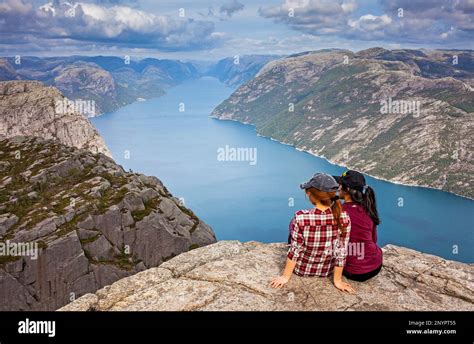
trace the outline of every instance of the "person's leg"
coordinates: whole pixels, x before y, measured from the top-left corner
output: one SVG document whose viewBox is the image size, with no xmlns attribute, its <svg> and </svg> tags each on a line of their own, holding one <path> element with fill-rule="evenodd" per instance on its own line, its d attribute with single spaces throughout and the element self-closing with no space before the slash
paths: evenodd
<svg viewBox="0 0 474 344">
<path fill-rule="evenodd" d="M 370 272 L 363 274 L 352 274 L 348 273 L 345 271 L 343 271 L 343 275 L 347 278 L 354 281 L 363 282 L 368 280 L 374 277 L 381 271 L 382 265 L 381 266 L 374 270 Z"/>
</svg>

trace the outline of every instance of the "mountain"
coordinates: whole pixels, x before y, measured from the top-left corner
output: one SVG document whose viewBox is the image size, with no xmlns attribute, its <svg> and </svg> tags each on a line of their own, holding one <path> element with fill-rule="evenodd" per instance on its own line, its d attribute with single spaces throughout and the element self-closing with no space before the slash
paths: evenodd
<svg viewBox="0 0 474 344">
<path fill-rule="evenodd" d="M 209 67 L 209 68 L 205 73 L 205 75 L 216 77 L 222 82 L 231 87 L 235 87 L 247 81 L 255 76 L 261 68 L 271 61 L 281 58 L 281 56 L 273 55 L 246 55 L 237 58 L 233 57 L 229 57 L 221 60 Z"/>
<path fill-rule="evenodd" d="M 23 57 L 18 60 L 14 57 L 0 58 L 0 81 L 23 80 L 36 80 L 57 88 L 67 97 L 73 100 L 95 101 L 95 114 L 89 114 L 90 117 L 114 111 L 139 99 L 147 99 L 161 96 L 170 88 L 190 80 L 204 76 L 213 76 L 230 86 L 235 87 L 250 79 L 268 62 L 279 58 L 279 56 L 267 55 L 249 55 L 240 57 L 238 62 L 233 58 L 227 58 L 217 62 L 203 61 L 182 62 L 177 60 L 147 58 L 139 60 L 122 57 L 106 56 L 79 56 L 57 57 Z"/>
<path fill-rule="evenodd" d="M 357 294 L 340 293 L 328 278 L 307 278 L 293 275 L 289 283 L 280 290 L 269 288 L 269 280 L 280 273 L 285 263 L 287 247 L 282 243 L 263 244 L 255 242 L 241 243 L 237 241 L 220 241 L 220 242 L 182 254 L 156 268 L 150 269 L 120 280 L 92 294 L 87 294 L 64 307 L 59 311 L 462 311 L 474 311 L 474 285 L 470 277 L 474 271 L 473 265 L 446 260 L 409 249 L 391 245 L 384 246 L 384 266 L 379 275 L 365 282 L 351 282 Z"/>
<path fill-rule="evenodd" d="M 98 56 L 93 57 L 81 56 L 71 56 L 69 57 L 49 57 L 45 58 L 31 57 L 22 57 L 17 65 L 15 58 L 8 58 L 0 59 L 0 79 L 5 81 L 18 79 L 27 80 L 38 80 L 50 86 L 55 86 L 69 98 L 75 100 L 80 99 L 96 102 L 96 114 L 110 112 L 135 101 L 139 98 L 147 99 L 163 95 L 167 89 L 188 80 L 200 76 L 193 64 L 172 60 L 162 60 L 150 58 L 139 60 L 135 60 L 116 57 Z"/>
<path fill-rule="evenodd" d="M 15 69 L 13 67 L 8 61 L 4 59 L 0 59 L 0 80 L 14 80 L 19 79 Z"/>
<path fill-rule="evenodd" d="M 110 158 L 102 154 L 95 154 L 83 149 L 65 146 L 57 141 L 33 137 L 18 137 L 0 139 L 0 246 L 2 253 L 0 260 L 0 310 L 54 310 L 87 293 L 93 292 L 122 278 L 159 265 L 178 254 L 216 241 L 213 231 L 190 210 L 181 205 L 180 201 L 172 196 L 157 178 L 126 172 Z M 28 252 L 25 247 L 20 255 L 21 245 L 33 245 Z"/>
<path fill-rule="evenodd" d="M 270 62 L 252 79 L 238 88 L 233 94 L 213 111 L 212 116 L 221 119 L 235 120 L 255 125 L 258 133 L 326 158 L 335 163 L 359 170 L 374 176 L 406 184 L 427 186 L 474 198 L 474 102 L 473 91 L 474 69 L 474 51 L 385 50 L 379 47 L 355 53 L 342 50 L 328 50 L 301 54 Z"/>
<path fill-rule="evenodd" d="M 0 136 L 12 137 L 17 136 L 36 136 L 48 139 L 54 139 L 66 145 L 89 150 L 95 153 L 99 152 L 111 157 L 111 155 L 102 138 L 86 117 L 77 111 L 76 107 L 59 106 L 68 101 L 60 91 L 53 87 L 46 87 L 39 81 L 10 81 L 8 82 L 0 82 Z"/>
</svg>

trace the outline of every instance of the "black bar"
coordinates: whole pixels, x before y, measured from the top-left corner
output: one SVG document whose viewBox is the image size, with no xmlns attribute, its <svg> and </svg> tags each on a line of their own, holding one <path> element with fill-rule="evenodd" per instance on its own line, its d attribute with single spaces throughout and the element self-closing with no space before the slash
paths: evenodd
<svg viewBox="0 0 474 344">
<path fill-rule="evenodd" d="M 267 332 L 269 336 L 289 335 L 298 343 L 297 336 L 314 337 L 314 343 L 320 342 L 324 339 L 332 341 L 328 337 L 334 337 L 338 344 L 341 339 L 352 340 L 371 340 L 390 343 L 396 338 L 404 343 L 419 342 L 439 343 L 474 343 L 473 312 L 2 312 L 0 316 L 0 344 L 32 342 L 37 343 L 60 343 L 70 340 L 90 341 L 97 336 L 105 336 L 108 340 L 129 338 L 144 339 L 161 335 L 156 329 L 181 329 L 185 331 L 173 332 L 181 336 L 212 336 L 212 331 L 201 331 L 206 329 L 233 328 L 275 329 Z M 27 319 L 31 321 L 55 321 L 55 337 L 50 337 L 46 334 L 19 334 L 19 323 Z M 238 331 L 228 332 L 233 337 L 243 333 Z M 455 333 L 434 333 L 433 330 L 450 331 Z M 407 333 L 407 330 L 418 330 L 423 333 Z M 164 342 L 164 338 L 154 342 Z"/>
</svg>

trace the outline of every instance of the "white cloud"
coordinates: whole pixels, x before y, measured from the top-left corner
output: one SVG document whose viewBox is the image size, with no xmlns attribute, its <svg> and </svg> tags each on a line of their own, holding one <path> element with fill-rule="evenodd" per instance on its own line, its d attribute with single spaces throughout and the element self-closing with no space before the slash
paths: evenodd
<svg viewBox="0 0 474 344">
<path fill-rule="evenodd" d="M 349 20 L 348 24 L 351 28 L 366 31 L 370 31 L 379 30 L 383 29 L 392 23 L 392 19 L 386 15 L 376 16 L 371 14 L 367 14 L 362 16 L 357 20 Z"/>
<path fill-rule="evenodd" d="M 10 42 L 25 40 L 25 34 L 45 40 L 52 39 L 70 39 L 82 42 L 95 42 L 99 44 L 125 44 L 137 47 L 150 47 L 166 50 L 195 49 L 206 48 L 218 43 L 217 36 L 213 36 L 214 26 L 213 22 L 207 21 L 157 15 L 126 6 L 120 5 L 107 6 L 81 2 L 70 4 L 66 2 L 56 3 L 50 3 L 37 8 L 28 5 L 21 0 L 8 0 L 0 6 L 0 29 Z M 19 21 L 23 25 L 18 25 Z"/>
<path fill-rule="evenodd" d="M 474 31 L 474 0 L 457 0 L 453 1 L 437 0 L 379 0 L 381 14 L 362 13 L 370 11 L 368 6 L 362 7 L 357 13 L 358 5 L 355 0 L 284 0 L 279 5 L 260 8 L 260 15 L 280 23 L 284 23 L 293 29 L 307 34 L 316 35 L 332 36 L 342 39 L 373 41 L 379 40 L 389 42 L 396 42 L 430 44 L 437 43 L 442 44 L 448 37 L 452 41 L 464 44 L 465 49 L 472 46 L 472 35 Z M 398 13 L 399 8 L 403 9 L 403 16 L 399 18 Z M 289 16 L 289 11 L 294 9 L 294 16 Z"/>
</svg>

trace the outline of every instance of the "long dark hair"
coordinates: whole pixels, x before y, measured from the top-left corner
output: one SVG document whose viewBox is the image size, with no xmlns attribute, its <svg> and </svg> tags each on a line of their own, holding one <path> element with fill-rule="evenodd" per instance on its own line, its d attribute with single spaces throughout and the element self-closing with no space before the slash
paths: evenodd
<svg viewBox="0 0 474 344">
<path fill-rule="evenodd" d="M 335 223 L 338 227 L 338 228 L 342 230 L 341 215 L 342 211 L 342 207 L 341 203 L 336 195 L 336 192 L 324 192 L 312 187 L 306 190 L 314 200 L 318 200 L 324 205 L 331 207 L 331 209 Z M 313 201 L 310 199 L 314 205 Z"/>
<path fill-rule="evenodd" d="M 353 202 L 361 205 L 365 210 L 376 226 L 380 224 L 380 220 L 377 209 L 376 203 L 376 199 L 374 190 L 369 186 L 364 186 L 365 192 L 362 192 L 358 190 L 352 189 L 342 183 L 342 190 L 350 195 Z"/>
</svg>

